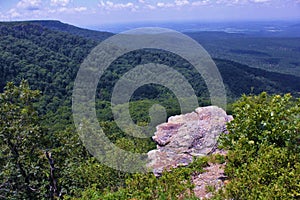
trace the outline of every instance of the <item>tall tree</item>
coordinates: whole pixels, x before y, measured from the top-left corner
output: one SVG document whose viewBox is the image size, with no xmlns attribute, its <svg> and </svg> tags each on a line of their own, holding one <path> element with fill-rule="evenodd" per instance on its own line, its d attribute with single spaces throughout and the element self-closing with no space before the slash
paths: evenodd
<svg viewBox="0 0 300 200">
<path fill-rule="evenodd" d="M 35 101 L 41 92 L 30 90 L 28 83 L 26 81 L 22 81 L 19 87 L 16 86 L 11 82 L 6 85 L 4 93 L 0 94 L 0 146 L 1 150 L 0 157 L 0 198 L 11 199 L 42 199 L 48 196 L 47 191 L 49 187 L 49 165 L 45 156 L 45 151 L 43 151 L 45 142 L 44 132 L 39 123 L 39 117 L 33 106 Z"/>
</svg>

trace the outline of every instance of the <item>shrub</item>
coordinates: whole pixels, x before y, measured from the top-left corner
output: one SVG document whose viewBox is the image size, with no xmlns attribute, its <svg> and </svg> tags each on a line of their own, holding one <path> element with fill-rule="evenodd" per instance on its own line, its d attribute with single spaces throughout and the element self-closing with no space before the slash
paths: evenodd
<svg viewBox="0 0 300 200">
<path fill-rule="evenodd" d="M 124 188 L 120 187 L 117 192 L 112 192 L 108 189 L 104 193 L 99 191 L 96 187 L 86 190 L 82 193 L 81 200 L 96 200 L 100 199 L 105 200 L 109 200 L 120 199 L 118 200 L 137 199 L 153 200 L 160 199 L 164 200 L 175 199 L 196 199 L 193 193 L 194 186 L 191 181 L 191 175 L 194 173 L 199 173 L 203 172 L 203 167 L 207 166 L 208 162 L 208 158 L 206 157 L 196 158 L 192 164 L 187 167 L 182 167 L 174 169 L 171 171 L 164 171 L 161 177 L 155 177 L 152 172 L 148 173 L 142 173 L 129 175 L 126 181 L 126 187 Z"/>
<path fill-rule="evenodd" d="M 299 135 L 300 127 L 300 100 L 292 98 L 289 94 L 282 96 L 277 95 L 271 96 L 263 93 L 258 96 L 244 96 L 234 104 L 234 120 L 228 124 L 228 129 L 229 133 L 220 137 L 220 145 L 228 150 L 227 161 L 225 172 L 230 180 L 229 184 L 226 185 L 225 189 L 215 196 L 215 199 L 220 199 L 220 197 L 228 199 L 291 199 L 300 198 L 300 152 L 299 143 L 300 139 Z"/>
</svg>

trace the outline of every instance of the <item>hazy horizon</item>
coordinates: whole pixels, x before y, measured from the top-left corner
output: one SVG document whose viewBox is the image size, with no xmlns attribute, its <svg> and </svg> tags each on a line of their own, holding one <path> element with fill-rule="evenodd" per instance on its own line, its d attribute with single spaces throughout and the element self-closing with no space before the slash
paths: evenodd
<svg viewBox="0 0 300 200">
<path fill-rule="evenodd" d="M 219 22 L 262 21 L 300 21 L 300 0 L 167 0 L 163 1 L 159 0 L 125 0 L 127 1 L 115 0 L 106 1 L 100 0 L 94 1 L 72 0 L 12 0 L 10 1 L 0 1 L 0 21 L 46 20 L 56 20 L 82 27 L 96 27 L 102 25 L 125 24 L 141 23 L 192 22 L 212 23 Z"/>
<path fill-rule="evenodd" d="M 85 26 L 87 25 L 78 25 L 55 19 L 33 19 L 28 20 L 1 21 L 1 23 L 10 22 L 38 22 L 55 21 L 66 24 L 81 28 L 103 32 L 119 33 L 133 29 L 144 27 L 158 27 L 170 29 L 185 33 L 202 32 L 214 32 L 237 33 L 255 35 L 260 34 L 258 35 L 264 34 L 270 36 L 277 36 L 298 37 L 300 33 L 300 20 L 262 20 L 224 21 L 198 21 L 194 20 L 178 21 L 156 21 L 134 22 L 120 22 L 104 24 Z"/>
</svg>

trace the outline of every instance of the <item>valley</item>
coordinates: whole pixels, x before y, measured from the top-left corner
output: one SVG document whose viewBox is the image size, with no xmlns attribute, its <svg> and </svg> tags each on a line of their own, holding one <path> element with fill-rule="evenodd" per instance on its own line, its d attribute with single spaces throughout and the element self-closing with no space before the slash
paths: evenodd
<svg viewBox="0 0 300 200">
<path fill-rule="evenodd" d="M 245 174 L 243 162 L 260 172 L 251 162 L 256 159 L 260 169 L 266 167 L 263 162 L 270 154 L 273 159 L 281 156 L 284 160 L 279 167 L 283 178 L 287 176 L 283 169 L 289 168 L 299 180 L 299 155 L 299 149 L 295 143 L 300 139 L 293 133 L 299 133 L 299 112 L 300 78 L 300 37 L 288 34 L 278 34 L 261 32 L 253 34 L 238 32 L 230 33 L 218 30 L 210 31 L 193 30 L 185 33 L 203 46 L 214 60 L 224 82 L 228 104 L 227 113 L 236 117 L 239 124 L 229 124 L 229 131 L 237 133 L 221 139 L 224 147 L 231 152 L 231 157 L 216 155 L 196 159 L 193 163 L 185 168 L 181 167 L 170 172 L 161 172 L 161 178 L 157 178 L 151 173 L 132 174 L 110 168 L 97 160 L 83 144 L 84 140 L 77 134 L 72 113 L 72 97 L 75 79 L 81 64 L 90 52 L 102 41 L 115 34 L 111 32 L 90 30 L 53 20 L 32 20 L 34 21 L 0 22 L 0 103 L 1 107 L 0 138 L 0 167 L 0 198 L 17 199 L 171 199 L 181 196 L 187 199 L 198 199 L 190 193 L 194 189 L 189 177 L 199 175 L 211 164 L 229 163 L 225 173 L 235 186 L 242 190 L 244 184 L 252 184 L 250 180 L 241 179 Z M 141 49 L 124 55 L 113 61 L 99 81 L 95 100 L 96 114 L 99 123 L 108 139 L 115 145 L 128 152 L 144 155 L 157 147 L 155 141 L 150 138 L 138 138 L 128 135 L 116 124 L 111 108 L 111 97 L 117 81 L 127 72 L 141 64 L 154 63 L 166 65 L 176 70 L 188 80 L 195 92 L 200 107 L 210 105 L 210 95 L 202 77 L 188 61 L 170 52 L 154 49 Z M 180 105 L 174 93 L 167 88 L 156 84 L 147 84 L 137 89 L 132 96 L 128 105 L 133 122 L 143 127 L 150 123 L 149 109 L 154 105 L 160 104 L 165 108 L 167 117 L 181 114 Z M 93 132 L 88 120 L 82 119 L 81 129 Z M 104 158 L 117 163 L 125 159 L 110 152 L 114 157 Z M 299 191 L 299 186 L 291 182 L 292 191 Z M 285 197 L 299 197 L 298 193 L 292 194 L 287 192 Z M 262 174 L 268 181 L 277 180 L 268 175 Z M 230 192 L 219 195 L 237 195 L 229 187 Z M 248 194 L 255 194 L 250 190 L 245 192 L 245 198 L 249 198 Z M 126 109 L 127 104 L 118 105 L 120 110 Z M 286 149 L 294 156 L 290 167 L 291 156 Z M 276 184 L 275 190 L 284 184 Z M 262 157 L 255 157 L 258 151 Z M 158 123 L 164 123 L 168 119 L 164 119 Z M 264 184 L 257 186 L 265 188 Z M 220 198 L 216 193 L 216 199 Z"/>
</svg>

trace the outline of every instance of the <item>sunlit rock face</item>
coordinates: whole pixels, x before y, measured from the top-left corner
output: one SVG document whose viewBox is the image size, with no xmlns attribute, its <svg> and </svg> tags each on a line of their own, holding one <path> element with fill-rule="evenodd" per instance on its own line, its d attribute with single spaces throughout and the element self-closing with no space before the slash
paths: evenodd
<svg viewBox="0 0 300 200">
<path fill-rule="evenodd" d="M 209 106 L 207 107 L 203 107 L 197 108 L 194 112 L 182 115 L 174 116 L 169 118 L 167 123 L 164 123 L 156 127 L 156 131 L 153 139 L 157 144 L 157 149 L 148 152 L 148 157 L 149 161 L 148 166 L 156 176 L 160 175 L 165 168 L 166 170 L 180 166 L 185 166 L 192 162 L 194 157 L 207 155 L 215 152 L 217 148 L 217 141 L 219 134 L 227 134 L 226 123 L 232 120 L 232 116 L 226 114 L 224 110 L 215 106 Z"/>
</svg>

